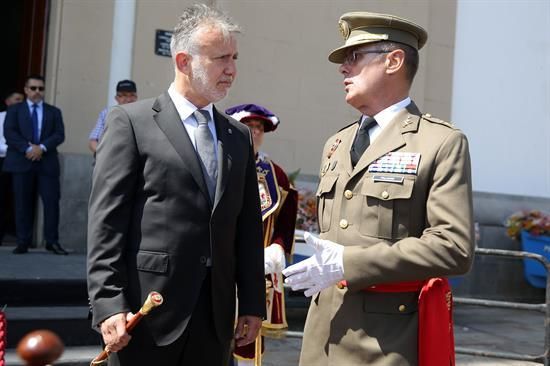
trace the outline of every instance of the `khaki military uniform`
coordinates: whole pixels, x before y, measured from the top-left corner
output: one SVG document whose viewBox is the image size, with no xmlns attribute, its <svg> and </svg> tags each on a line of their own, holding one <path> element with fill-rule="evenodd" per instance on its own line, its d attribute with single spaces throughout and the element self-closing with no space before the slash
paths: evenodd
<svg viewBox="0 0 550 366">
<path fill-rule="evenodd" d="M 418 293 L 382 293 L 361 291 L 367 287 L 383 283 L 421 280 L 433 277 L 463 274 L 470 268 L 473 255 L 473 226 L 470 160 L 467 140 L 463 133 L 449 124 L 428 115 L 422 115 L 412 102 L 407 108 L 398 113 L 365 152 L 356 166 L 352 168 L 349 151 L 358 127 L 358 123 L 349 126 L 328 139 L 323 151 L 318 192 L 318 215 L 321 237 L 344 245 L 344 275 L 348 287 L 333 286 L 313 297 L 306 323 L 300 366 L 397 365 L 402 366 L 417 365 Z M 372 167 L 390 152 L 402 152 L 404 156 L 420 156 L 418 163 L 403 174 L 390 167 L 376 171 Z"/>
</svg>

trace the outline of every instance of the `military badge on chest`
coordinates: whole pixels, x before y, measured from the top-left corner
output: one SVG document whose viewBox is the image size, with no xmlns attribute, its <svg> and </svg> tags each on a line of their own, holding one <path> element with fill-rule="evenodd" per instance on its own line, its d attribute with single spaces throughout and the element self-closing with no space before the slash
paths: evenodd
<svg viewBox="0 0 550 366">
<path fill-rule="evenodd" d="M 368 172 L 377 173 L 388 173 L 409 174 L 416 175 L 420 161 L 421 155 L 420 153 L 404 152 L 390 152 L 374 161 L 368 168 Z"/>
<path fill-rule="evenodd" d="M 331 161 L 331 158 L 334 153 L 335 152 L 342 141 L 341 139 L 337 138 L 333 144 L 331 146 L 327 154 L 327 160 L 325 164 L 323 166 L 321 170 L 321 176 L 324 176 L 329 170 L 333 170 L 336 168 L 337 164 L 337 160 L 335 160 Z"/>
</svg>

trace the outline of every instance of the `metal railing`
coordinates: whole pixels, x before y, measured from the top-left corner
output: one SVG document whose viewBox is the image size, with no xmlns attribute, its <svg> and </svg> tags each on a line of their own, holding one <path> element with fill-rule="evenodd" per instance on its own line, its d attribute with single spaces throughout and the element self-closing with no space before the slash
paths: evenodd
<svg viewBox="0 0 550 366">
<path fill-rule="evenodd" d="M 478 356 L 527 361 L 543 363 L 546 366 L 550 366 L 550 276 L 548 276 L 550 269 L 550 262 L 543 256 L 538 254 L 527 252 L 495 249 L 483 248 L 476 248 L 475 255 L 485 255 L 521 259 L 533 259 L 539 261 L 545 268 L 547 273 L 546 286 L 545 303 L 539 304 L 530 304 L 514 302 L 496 301 L 485 299 L 478 299 L 455 297 L 454 303 L 459 304 L 483 306 L 520 310 L 538 311 L 544 314 L 545 339 L 543 355 L 530 355 L 506 352 L 472 349 L 474 348 L 458 347 L 454 348 L 456 353 Z"/>
<path fill-rule="evenodd" d="M 531 355 L 508 352 L 482 350 L 464 347 L 455 347 L 455 352 L 459 354 L 515 360 L 538 362 L 542 363 L 546 366 L 550 366 L 550 276 L 547 275 L 550 271 L 550 262 L 544 256 L 537 254 L 528 252 L 483 248 L 475 248 L 475 255 L 484 255 L 522 259 L 533 259 L 539 261 L 545 268 L 547 273 L 545 303 L 539 304 L 532 304 L 513 302 L 497 301 L 486 299 L 463 298 L 459 297 L 453 298 L 454 303 L 458 304 L 502 308 L 518 310 L 526 310 L 544 313 L 545 341 L 543 354 L 539 355 Z M 303 332 L 293 331 L 286 331 L 285 336 L 289 338 L 303 338 Z M 303 237 L 297 235 L 294 241 L 304 243 Z M 285 288 L 290 287 L 285 284 Z"/>
</svg>

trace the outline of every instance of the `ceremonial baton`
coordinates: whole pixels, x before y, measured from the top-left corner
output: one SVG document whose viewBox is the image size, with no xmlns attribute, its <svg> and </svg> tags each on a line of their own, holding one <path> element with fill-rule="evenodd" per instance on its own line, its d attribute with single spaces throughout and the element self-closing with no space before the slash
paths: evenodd
<svg viewBox="0 0 550 366">
<path fill-rule="evenodd" d="M 126 324 L 126 330 L 129 334 L 134 327 L 138 324 L 142 317 L 146 315 L 153 309 L 159 306 L 163 303 L 163 298 L 160 293 L 154 291 L 150 292 L 141 308 Z M 110 354 L 106 347 L 102 352 L 91 361 L 90 366 L 101 365 L 106 362 Z"/>
</svg>

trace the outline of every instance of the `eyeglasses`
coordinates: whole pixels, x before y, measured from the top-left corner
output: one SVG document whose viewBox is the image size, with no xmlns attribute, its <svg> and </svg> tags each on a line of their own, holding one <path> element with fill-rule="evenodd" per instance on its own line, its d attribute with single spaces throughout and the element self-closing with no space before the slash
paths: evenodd
<svg viewBox="0 0 550 366">
<path fill-rule="evenodd" d="M 391 51 L 375 50 L 354 50 L 350 52 L 349 52 L 346 56 L 343 63 L 344 64 L 352 65 L 356 63 L 358 59 L 358 55 L 371 54 L 381 54 L 388 53 Z"/>
<path fill-rule="evenodd" d="M 41 86 L 29 86 L 28 88 L 33 91 L 38 91 L 36 90 L 43 91 L 45 90 L 45 87 Z"/>
</svg>

